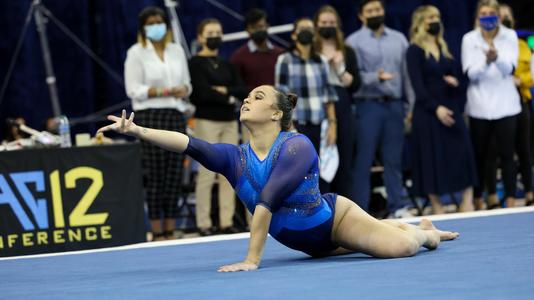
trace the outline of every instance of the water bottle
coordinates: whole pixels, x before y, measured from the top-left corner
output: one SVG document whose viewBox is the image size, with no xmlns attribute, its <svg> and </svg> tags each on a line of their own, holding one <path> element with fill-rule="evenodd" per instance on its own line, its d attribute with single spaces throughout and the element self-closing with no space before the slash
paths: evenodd
<svg viewBox="0 0 534 300">
<path fill-rule="evenodd" d="M 66 148 L 71 147 L 71 142 L 70 127 L 68 118 L 64 115 L 63 115 L 59 117 L 59 124 L 58 129 L 61 143 L 60 144 L 61 148 Z"/>
</svg>

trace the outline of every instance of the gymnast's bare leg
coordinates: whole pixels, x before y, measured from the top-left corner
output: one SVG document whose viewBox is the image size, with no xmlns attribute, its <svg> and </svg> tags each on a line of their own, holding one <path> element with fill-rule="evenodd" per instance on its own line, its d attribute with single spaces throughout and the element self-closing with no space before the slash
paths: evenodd
<svg viewBox="0 0 534 300">
<path fill-rule="evenodd" d="M 332 233 L 332 237 L 334 242 L 340 245 L 340 247 L 327 255 L 336 255 L 354 252 L 361 252 L 375 257 L 386 258 L 396 258 L 412 256 L 416 254 L 422 246 L 432 251 L 436 249 L 441 241 L 455 239 L 460 235 L 456 232 L 442 231 L 436 229 L 432 222 L 427 219 L 422 220 L 419 226 L 408 224 L 393 220 L 377 220 L 368 214 L 353 202 L 342 196 L 337 197 L 334 223 Z"/>
</svg>

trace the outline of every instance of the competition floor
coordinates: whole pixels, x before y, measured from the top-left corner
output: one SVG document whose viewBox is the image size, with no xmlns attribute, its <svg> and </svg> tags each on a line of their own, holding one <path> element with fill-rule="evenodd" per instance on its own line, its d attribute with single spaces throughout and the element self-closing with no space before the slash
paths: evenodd
<svg viewBox="0 0 534 300">
<path fill-rule="evenodd" d="M 431 217 L 440 228 L 460 231 L 461 237 L 455 241 L 445 242 L 434 252 L 423 250 L 415 257 L 389 260 L 371 258 L 361 254 L 315 259 L 286 248 L 269 237 L 261 269 L 252 272 L 216 273 L 220 265 L 241 261 L 246 252 L 248 234 L 179 240 L 168 242 L 146 243 L 118 248 L 0 259 L 0 299 L 233 299 L 475 299 L 534 299 L 534 207 L 529 207 Z"/>
</svg>

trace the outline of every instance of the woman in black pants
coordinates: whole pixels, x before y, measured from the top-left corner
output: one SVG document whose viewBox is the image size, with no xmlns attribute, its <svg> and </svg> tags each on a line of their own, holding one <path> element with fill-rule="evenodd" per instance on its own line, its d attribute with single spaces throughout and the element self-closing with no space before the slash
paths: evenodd
<svg viewBox="0 0 534 300">
<path fill-rule="evenodd" d="M 472 31 L 464 35 L 462 42 L 462 60 L 463 70 L 469 78 L 469 82 L 466 111 L 470 118 L 470 125 L 479 180 L 479 185 L 474 188 L 475 205 L 478 209 L 483 205 L 482 194 L 486 181 L 488 151 L 491 145 L 491 139 L 495 137 L 497 144 L 497 151 L 501 162 L 507 207 L 513 207 L 515 203 L 515 187 L 516 175 L 514 161 L 516 138 L 517 117 L 521 111 L 520 99 L 514 83 L 513 72 L 518 62 L 518 41 L 516 33 L 512 30 L 500 25 L 498 15 L 499 3 L 494 0 L 480 0 L 477 9 L 477 27 Z M 497 204 L 489 202 L 488 207 Z"/>
<path fill-rule="evenodd" d="M 317 28 L 315 50 L 328 59 L 330 71 L 329 74 L 329 83 L 334 86 L 339 99 L 335 104 L 335 109 L 338 122 L 337 131 L 337 143 L 340 159 L 340 163 L 335 177 L 331 183 L 330 188 L 330 192 L 335 192 L 353 199 L 352 190 L 353 179 L 351 170 L 355 153 L 355 136 L 353 120 L 351 94 L 356 92 L 360 85 L 360 80 L 355 52 L 351 47 L 345 45 L 343 34 L 340 28 L 341 24 L 340 18 L 336 10 L 331 5 L 325 5 L 318 10 L 314 18 L 314 23 Z"/>
<path fill-rule="evenodd" d="M 531 106 L 532 96 L 530 90 L 533 83 L 531 72 L 531 52 L 527 44 L 524 40 L 519 40 L 519 58 L 517 67 L 514 73 L 514 81 L 520 94 L 521 98 L 522 111 L 518 118 L 516 141 L 516 150 L 519 160 L 519 169 L 527 206 L 534 203 L 534 194 L 532 190 L 532 164 L 531 151 L 532 147 L 531 118 Z M 488 167 L 487 182 L 489 198 L 494 200 L 493 203 L 498 203 L 496 192 L 496 171 L 497 167 L 496 160 L 496 153 L 491 146 L 488 161 L 491 167 Z M 508 5 L 500 5 L 500 10 L 499 12 L 502 24 L 507 27 L 513 29 L 515 21 L 511 9 Z M 493 205 L 490 209 L 499 206 Z"/>
</svg>

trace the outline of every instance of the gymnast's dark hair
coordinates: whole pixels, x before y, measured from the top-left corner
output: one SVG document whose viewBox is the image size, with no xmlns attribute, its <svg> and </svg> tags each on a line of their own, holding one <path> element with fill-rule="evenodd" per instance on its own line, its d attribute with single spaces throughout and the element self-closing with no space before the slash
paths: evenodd
<svg viewBox="0 0 534 300">
<path fill-rule="evenodd" d="M 275 88 L 276 102 L 277 108 L 283 112 L 283 115 L 280 121 L 281 129 L 283 131 L 289 131 L 292 126 L 292 110 L 296 107 L 297 101 L 298 96 L 293 93 L 289 93 L 285 94 L 284 92 L 280 91 Z"/>
</svg>

